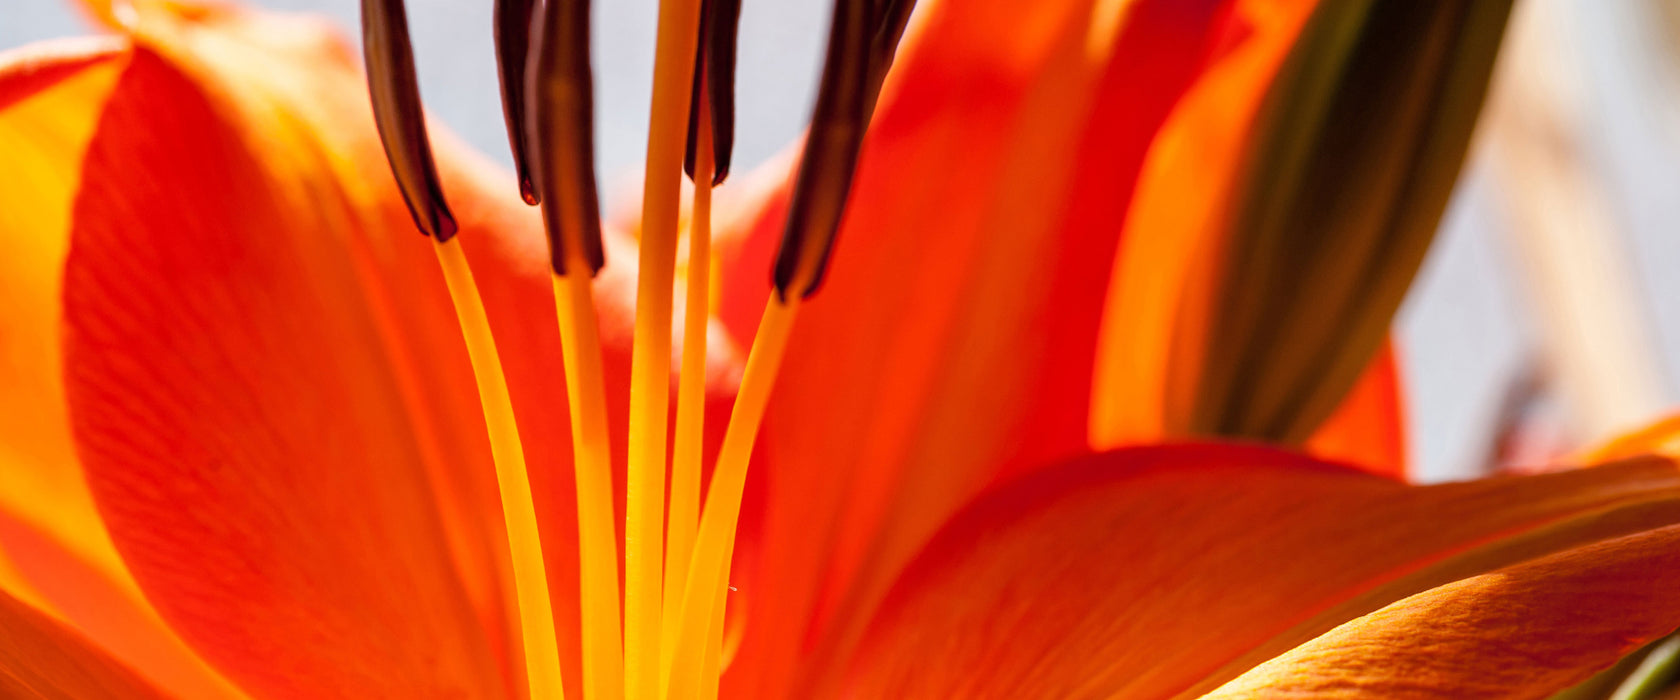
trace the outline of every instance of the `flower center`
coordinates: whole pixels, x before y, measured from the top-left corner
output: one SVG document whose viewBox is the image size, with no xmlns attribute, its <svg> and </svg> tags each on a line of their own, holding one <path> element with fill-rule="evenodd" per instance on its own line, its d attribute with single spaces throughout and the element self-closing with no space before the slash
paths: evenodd
<svg viewBox="0 0 1680 700">
<path fill-rule="evenodd" d="M 502 91 L 523 201 L 541 206 L 549 243 L 570 413 L 577 486 L 583 686 L 588 700 L 715 698 L 724 660 L 721 646 L 728 577 L 750 456 L 801 302 L 819 287 L 843 212 L 869 119 L 914 0 L 837 0 L 818 97 L 773 274 L 773 287 L 751 348 L 702 508 L 700 489 L 709 275 L 711 189 L 726 177 L 732 138 L 734 42 L 740 0 L 665 0 L 661 1 L 643 205 L 638 292 L 631 376 L 622 609 L 602 355 L 591 282 L 604 260 L 593 164 L 593 109 L 587 0 L 498 0 L 495 11 Z M 491 441 L 511 552 L 528 684 L 533 698 L 562 698 L 560 662 L 534 506 L 514 415 L 488 321 L 436 174 L 426 136 L 402 0 L 363 0 L 364 40 L 375 118 L 398 184 L 421 232 L 433 238 L 469 351 Z M 684 169 L 695 182 L 675 442 L 667 455 L 671 341 L 681 180 Z"/>
</svg>

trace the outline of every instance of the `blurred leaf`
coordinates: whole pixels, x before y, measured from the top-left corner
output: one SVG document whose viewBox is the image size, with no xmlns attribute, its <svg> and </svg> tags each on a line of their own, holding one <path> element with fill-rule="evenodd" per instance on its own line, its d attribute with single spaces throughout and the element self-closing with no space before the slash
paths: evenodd
<svg viewBox="0 0 1680 700">
<path fill-rule="evenodd" d="M 1300 443 L 1329 415 L 1377 350 L 1436 229 L 1464 159 L 1511 6 L 1510 0 L 1344 0 L 1319 4 L 1272 85 L 1255 124 L 1226 219 L 1227 232 L 1205 327 L 1187 326 L 1175 346 L 1200 357 L 1199 371 L 1176 374 L 1173 396 L 1191 397 L 1190 432 Z"/>
</svg>

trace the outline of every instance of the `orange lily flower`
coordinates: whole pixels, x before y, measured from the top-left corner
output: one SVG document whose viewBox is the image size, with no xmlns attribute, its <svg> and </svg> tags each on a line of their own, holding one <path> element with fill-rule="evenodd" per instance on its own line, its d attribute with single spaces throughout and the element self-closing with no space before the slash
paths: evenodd
<svg viewBox="0 0 1680 700">
<path fill-rule="evenodd" d="M 119 36 L 39 45 L 0 57 L 0 153 L 11 167 L 0 196 L 0 322 L 6 346 L 0 385 L 0 690 L 9 697 L 543 697 L 562 686 L 569 697 L 1138 697 L 1312 695 L 1543 697 L 1576 684 L 1680 624 L 1680 473 L 1667 458 L 1673 425 L 1661 425 L 1604 448 L 1602 467 L 1434 486 L 1405 485 L 1393 353 L 1377 348 L 1410 261 L 1376 266 L 1382 289 L 1338 294 L 1359 338 L 1339 350 L 1296 302 L 1242 318 L 1302 329 L 1335 367 L 1319 380 L 1253 337 L 1215 327 L 1230 294 L 1206 251 L 1255 244 L 1214 219 L 1239 188 L 1242 140 L 1315 6 L 1303 0 L 922 2 L 873 114 L 823 291 L 803 302 L 765 285 L 792 193 L 786 160 L 718 191 L 715 303 L 690 303 L 681 320 L 692 354 L 670 348 L 676 192 L 670 133 L 660 135 L 639 239 L 608 228 L 593 284 L 570 223 L 553 251 L 520 191 L 555 205 L 554 160 L 521 161 L 523 183 L 441 134 L 431 155 L 452 208 L 443 214 L 402 197 L 433 184 L 392 177 L 356 53 L 316 21 L 180 0 L 94 7 Z M 660 581 L 662 557 L 636 537 L 651 502 L 655 532 L 678 514 L 684 460 L 711 465 L 710 490 L 737 476 L 739 527 L 689 510 L 695 553 L 721 541 L 726 586 L 708 587 L 699 553 L 682 585 Z M 662 40 L 659 86 L 688 100 L 698 3 L 666 2 L 676 29 Z M 664 464 L 665 414 L 674 412 L 669 506 L 638 465 Z M 1208 367 L 1275 368 L 1280 386 L 1249 387 Z M 1284 444 L 1166 443 L 1216 433 Z M 417 217 L 437 240 L 441 269 L 414 234 Z M 519 538 L 527 513 L 541 533 L 540 550 Z M 664 375 L 680 361 L 674 407 Z M 1170 319 L 1201 308 L 1187 331 Z"/>
</svg>

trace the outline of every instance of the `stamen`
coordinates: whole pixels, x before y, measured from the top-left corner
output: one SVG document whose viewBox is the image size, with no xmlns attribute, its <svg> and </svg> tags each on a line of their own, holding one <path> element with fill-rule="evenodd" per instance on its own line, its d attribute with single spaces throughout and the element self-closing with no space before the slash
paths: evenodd
<svg viewBox="0 0 1680 700">
<path fill-rule="evenodd" d="M 543 0 L 535 10 L 532 47 L 527 72 L 527 143 L 534 147 L 528 154 L 550 244 L 551 262 L 571 420 L 578 513 L 582 642 L 585 696 L 591 700 L 613 700 L 623 696 L 623 669 L 617 538 L 615 534 L 610 452 L 601 349 L 591 278 L 604 262 L 593 166 L 592 87 L 589 64 L 589 6 L 586 0 Z"/>
<path fill-rule="evenodd" d="M 539 200 L 543 205 L 545 228 L 550 242 L 551 266 L 556 274 L 566 275 L 570 258 L 580 257 L 592 275 L 605 265 L 594 170 L 593 87 L 589 59 L 589 2 L 585 0 L 543 0 L 534 11 L 531 49 L 526 74 L 526 132 L 527 154 Z"/>
<path fill-rule="evenodd" d="M 559 653 L 537 519 L 526 463 L 505 378 L 489 323 L 466 257 L 454 237 L 458 229 L 444 199 L 427 138 L 402 0 L 366 0 L 362 1 L 365 55 L 375 120 L 394 175 L 419 230 L 435 239 L 435 248 L 469 353 L 490 441 L 509 546 L 529 694 L 533 698 L 564 698 Z"/>
<path fill-rule="evenodd" d="M 705 676 L 705 658 L 721 637 L 721 611 L 744 488 L 749 459 L 801 300 L 798 296 L 785 300 L 773 295 L 768 302 L 751 349 L 705 501 L 690 569 L 684 585 L 677 646 L 669 681 L 669 699 L 686 700 L 716 693 L 708 688 L 718 682 L 716 676 Z"/>
<path fill-rule="evenodd" d="M 614 518 L 609 440 L 598 324 L 589 276 L 579 273 L 553 276 L 553 287 L 559 318 L 573 438 L 579 535 L 581 585 L 580 589 L 585 695 L 589 700 L 623 697 L 618 554 Z"/>
<path fill-rule="evenodd" d="M 528 62 L 530 29 L 532 25 L 535 0 L 494 0 L 494 38 L 504 115 L 522 198 L 529 206 L 540 203 L 540 195 L 535 187 L 528 152 L 526 122 L 526 74 Z"/>
<path fill-rule="evenodd" d="M 509 543 L 530 698 L 564 698 L 558 647 L 535 509 L 524 456 L 502 367 L 482 302 L 467 261 L 457 240 L 437 240 L 436 250 L 468 350 L 488 430 Z"/>
<path fill-rule="evenodd" d="M 712 171 L 711 114 L 709 98 L 702 92 L 695 108 L 699 127 L 690 133 L 699 139 L 690 152 L 696 154 L 687 272 L 682 356 L 670 483 L 662 618 L 661 677 L 669 672 L 675 641 L 681 592 L 687 574 L 695 531 L 698 525 L 703 437 L 709 284 Z"/>
<path fill-rule="evenodd" d="M 371 100 L 377 128 L 400 191 L 420 232 L 441 241 L 447 241 L 457 233 L 457 226 L 444 199 L 425 129 L 425 121 L 419 95 L 403 0 L 363 0 L 361 5 L 364 50 Z"/>
<path fill-rule="evenodd" d="M 704 0 L 694 76 L 684 169 L 691 180 L 695 180 L 697 171 L 697 149 L 706 147 L 700 144 L 700 130 L 708 128 L 702 124 L 701 105 L 707 104 L 713 172 L 710 182 L 714 187 L 723 183 L 729 173 L 732 151 L 735 102 L 734 93 L 736 46 L 740 8 L 740 0 Z"/>
<path fill-rule="evenodd" d="M 633 700 L 655 700 L 659 686 L 665 488 L 673 287 L 682 161 L 696 46 L 699 4 L 697 0 L 661 0 L 644 187 L 637 311 L 633 347 L 629 426 L 626 534 L 625 668 L 627 696 Z"/>
<path fill-rule="evenodd" d="M 913 0 L 890 0 L 877 9 L 870 0 L 837 0 L 819 92 L 795 185 L 789 216 L 774 266 L 773 279 L 777 294 L 786 300 L 791 293 L 804 297 L 814 293 L 820 284 L 840 223 L 870 116 L 913 5 Z"/>
<path fill-rule="evenodd" d="M 676 644 L 668 680 L 668 698 L 676 700 L 717 697 L 728 575 L 750 456 L 800 302 L 817 289 L 841 219 L 869 118 L 913 5 L 913 0 L 890 0 L 878 6 L 870 0 L 837 0 L 819 95 L 774 271 L 775 293 L 768 302 L 749 356 L 707 495 L 681 599 Z"/>
</svg>

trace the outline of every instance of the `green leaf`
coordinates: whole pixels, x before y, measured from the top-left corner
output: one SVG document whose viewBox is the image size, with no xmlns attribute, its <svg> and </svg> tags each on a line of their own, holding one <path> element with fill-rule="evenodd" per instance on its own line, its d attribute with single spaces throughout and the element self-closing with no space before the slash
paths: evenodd
<svg viewBox="0 0 1680 700">
<path fill-rule="evenodd" d="M 1289 442 L 1302 442 L 1332 412 L 1376 352 L 1432 238 L 1464 160 L 1511 5 L 1510 0 L 1327 0 L 1315 9 L 1269 91 L 1250 136 L 1233 201 L 1227 212 L 1220 285 L 1214 293 L 1201 371 L 1186 375 L 1196 382 L 1191 432 Z"/>
</svg>

